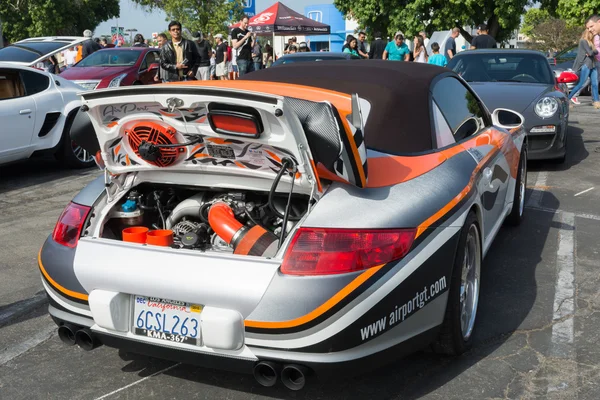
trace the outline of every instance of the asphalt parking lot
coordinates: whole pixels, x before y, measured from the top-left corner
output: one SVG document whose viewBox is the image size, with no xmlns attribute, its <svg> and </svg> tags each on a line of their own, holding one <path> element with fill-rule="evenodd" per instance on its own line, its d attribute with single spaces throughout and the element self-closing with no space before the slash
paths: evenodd
<svg viewBox="0 0 600 400">
<path fill-rule="evenodd" d="M 459 358 L 441 357 L 428 352 L 419 352 L 381 369 L 349 379 L 342 376 L 334 382 L 311 381 L 301 392 L 290 392 L 280 384 L 272 388 L 263 388 L 250 376 L 215 371 L 122 353 L 104 346 L 90 352 L 62 344 L 48 315 L 36 262 L 37 253 L 63 208 L 75 193 L 98 174 L 98 170 L 65 171 L 51 159 L 39 159 L 0 168 L 0 373 L 0 399 L 132 399 L 149 398 L 172 399 L 272 399 L 276 398 L 311 399 L 512 399 L 517 398 L 600 399 L 600 205 L 600 153 L 593 150 L 600 145 L 599 114 L 587 99 L 571 113 L 567 162 L 562 165 L 551 163 L 529 163 L 526 218 L 520 228 L 503 228 L 483 263 L 481 293 L 474 348 Z"/>
</svg>

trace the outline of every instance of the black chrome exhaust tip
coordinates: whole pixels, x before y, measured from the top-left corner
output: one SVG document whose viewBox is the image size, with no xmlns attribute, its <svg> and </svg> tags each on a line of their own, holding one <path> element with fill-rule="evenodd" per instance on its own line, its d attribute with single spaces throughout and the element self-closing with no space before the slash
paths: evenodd
<svg viewBox="0 0 600 400">
<path fill-rule="evenodd" d="M 270 361 L 262 361 L 257 363 L 254 367 L 253 372 L 254 377 L 259 384 L 266 387 L 271 387 L 275 385 L 277 381 L 278 377 L 279 366 L 275 363 Z"/>
<path fill-rule="evenodd" d="M 281 372 L 281 381 L 288 389 L 296 391 L 301 390 L 305 386 L 306 382 L 306 377 L 309 371 L 307 367 L 300 365 L 293 364 L 289 364 L 284 366 Z"/>
<path fill-rule="evenodd" d="M 100 345 L 99 341 L 96 339 L 89 328 L 84 328 L 77 331 L 75 335 L 75 343 L 82 349 L 86 351 L 90 351 L 94 349 Z"/>
<path fill-rule="evenodd" d="M 71 346 L 76 344 L 76 334 L 77 328 L 74 326 L 70 324 L 62 324 L 58 329 L 58 335 L 61 341 L 67 345 Z"/>
</svg>

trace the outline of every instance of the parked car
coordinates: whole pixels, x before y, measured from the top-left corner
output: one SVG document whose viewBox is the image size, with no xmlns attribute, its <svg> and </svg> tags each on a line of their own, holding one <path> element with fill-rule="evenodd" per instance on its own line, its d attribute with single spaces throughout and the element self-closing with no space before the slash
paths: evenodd
<svg viewBox="0 0 600 400">
<path fill-rule="evenodd" d="M 82 88 L 73 83 L 58 76 L 36 69 L 16 63 L 0 62 L 0 120 L 2 125 L 0 129 L 0 164 L 29 158 L 34 154 L 45 152 L 52 153 L 67 165 L 76 168 L 82 168 L 94 165 L 93 155 L 84 150 L 70 139 L 69 130 L 81 102 L 77 93 L 82 91 Z"/>
<path fill-rule="evenodd" d="M 277 66 L 282 65 L 300 62 L 328 61 L 337 60 L 359 60 L 363 58 L 357 56 L 346 53 L 338 52 L 299 52 L 297 53 L 287 54 L 277 59 L 272 65 L 273 67 Z"/>
<path fill-rule="evenodd" d="M 51 56 L 76 46 L 88 39 L 82 37 L 58 36 L 56 37 L 40 37 L 30 38 L 19 41 L 0 49 L 0 62 L 13 62 L 28 66 L 35 66 Z"/>
<path fill-rule="evenodd" d="M 557 84 L 556 78 L 545 56 L 537 51 L 510 49 L 484 49 L 480 50 L 458 53 L 447 66 L 465 79 L 490 108 L 510 108 L 522 114 L 525 118 L 525 127 L 529 138 L 528 159 L 553 159 L 561 162 L 565 160 L 567 148 L 567 133 L 569 113 L 569 106 L 565 89 Z"/>
<path fill-rule="evenodd" d="M 129 48 L 106 48 L 95 52 L 70 68 L 61 73 L 61 77 L 73 81 L 88 90 L 124 86 L 148 84 L 155 84 L 154 78 L 160 66 L 160 49 L 144 47 L 131 47 Z"/>
<path fill-rule="evenodd" d="M 577 55 L 578 47 L 579 45 L 575 44 L 559 52 L 553 57 L 548 57 L 549 64 L 554 68 L 554 67 L 565 70 L 572 68 L 575 59 Z"/>
<path fill-rule="evenodd" d="M 77 115 L 88 122 L 70 133 L 93 153 L 99 151 L 108 173 L 86 187 L 69 203 L 39 253 L 39 266 L 59 336 L 64 342 L 90 351 L 100 344 L 216 368 L 246 370 L 262 385 L 272 386 L 280 379 L 290 390 L 302 389 L 308 372 L 340 374 L 345 365 L 357 374 L 433 343 L 437 352 L 458 355 L 468 350 L 473 341 L 479 297 L 481 282 L 482 261 L 504 221 L 518 225 L 523 217 L 527 171 L 528 141 L 521 114 L 504 108 L 490 112 L 474 90 L 454 72 L 431 65 L 373 60 L 365 62 L 328 61 L 296 64 L 254 72 L 234 81 L 187 82 L 83 92 L 82 100 L 88 110 Z"/>
</svg>

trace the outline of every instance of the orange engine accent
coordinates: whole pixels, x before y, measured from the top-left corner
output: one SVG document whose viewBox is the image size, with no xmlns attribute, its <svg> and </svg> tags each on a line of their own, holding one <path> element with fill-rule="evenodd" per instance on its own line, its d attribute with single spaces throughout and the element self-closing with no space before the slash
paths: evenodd
<svg viewBox="0 0 600 400">
<path fill-rule="evenodd" d="M 233 211 L 230 206 L 224 203 L 216 203 L 210 207 L 208 215 L 209 224 L 216 234 L 230 245 L 234 236 L 243 226 L 235 217 Z"/>
<path fill-rule="evenodd" d="M 274 256 L 277 250 L 277 236 L 258 225 L 249 228 L 238 221 L 229 205 L 220 202 L 211 206 L 208 213 L 209 224 L 216 234 L 234 248 L 234 254 L 242 255 L 265 256 Z"/>
<path fill-rule="evenodd" d="M 174 128 L 150 121 L 136 122 L 132 127 L 125 130 L 130 146 L 139 158 L 140 156 L 139 147 L 143 141 L 158 145 L 166 145 L 177 144 L 175 137 L 176 130 Z M 183 147 L 180 148 L 175 147 L 171 148 L 160 148 L 160 157 L 154 161 L 145 161 L 151 164 L 161 167 L 167 167 L 171 165 L 175 162 Z"/>
</svg>

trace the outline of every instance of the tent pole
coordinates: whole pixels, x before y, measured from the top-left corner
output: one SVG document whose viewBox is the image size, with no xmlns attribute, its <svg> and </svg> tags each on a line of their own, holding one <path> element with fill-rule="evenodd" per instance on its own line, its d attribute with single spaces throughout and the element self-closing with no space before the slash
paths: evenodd
<svg viewBox="0 0 600 400">
<path fill-rule="evenodd" d="M 331 49 L 331 32 L 328 37 L 328 42 L 329 42 L 328 46 L 328 50 L 329 52 L 333 51 Z"/>
<path fill-rule="evenodd" d="M 273 62 L 277 61 L 276 60 L 275 45 L 275 32 L 273 31 L 272 47 L 273 57 Z"/>
</svg>

